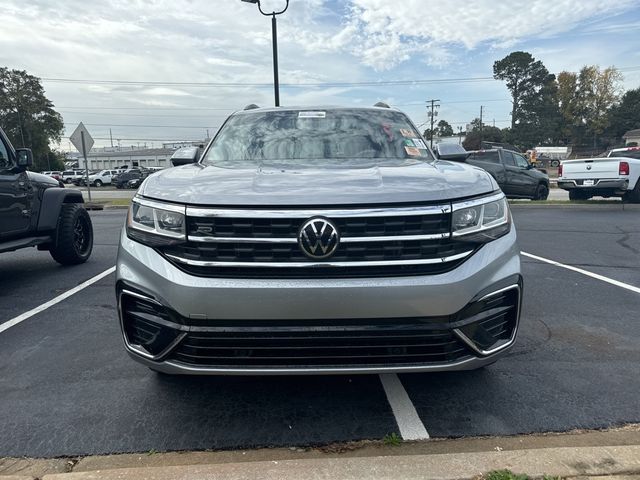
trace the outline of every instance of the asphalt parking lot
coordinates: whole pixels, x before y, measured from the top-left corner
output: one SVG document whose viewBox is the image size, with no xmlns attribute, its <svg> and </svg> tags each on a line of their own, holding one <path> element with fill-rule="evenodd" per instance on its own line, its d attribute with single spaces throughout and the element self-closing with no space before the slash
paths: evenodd
<svg viewBox="0 0 640 480">
<path fill-rule="evenodd" d="M 525 295 L 519 341 L 507 358 L 479 372 L 398 375 L 401 390 L 408 395 L 409 408 L 392 409 L 398 385 L 377 376 L 162 378 L 130 360 L 123 349 L 115 307 L 113 274 L 108 274 L 83 290 L 7 329 L 10 321 L 114 266 L 119 231 L 126 212 L 117 209 L 92 213 L 96 237 L 93 256 L 85 265 L 64 268 L 52 261 L 48 253 L 29 249 L 0 256 L 0 456 L 50 457 L 122 452 L 246 448 L 260 446 L 305 446 L 364 439 L 379 439 L 390 433 L 406 433 L 407 422 L 418 422 L 430 438 L 524 433 L 607 427 L 640 422 L 638 366 L 640 362 L 640 208 L 620 205 L 548 206 L 514 206 L 513 211 L 522 251 L 623 283 L 616 284 L 524 255 Z"/>
</svg>

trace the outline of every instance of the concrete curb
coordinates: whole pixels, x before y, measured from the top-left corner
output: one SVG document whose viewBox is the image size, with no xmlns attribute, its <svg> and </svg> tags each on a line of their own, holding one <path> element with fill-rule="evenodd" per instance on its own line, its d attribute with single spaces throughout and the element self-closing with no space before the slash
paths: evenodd
<svg viewBox="0 0 640 480">
<path fill-rule="evenodd" d="M 44 475 L 43 480 L 122 480 L 134 479 L 165 480 L 199 479 L 206 480 L 287 479 L 342 479 L 346 480 L 413 479 L 455 480 L 476 478 L 480 475 L 494 470 L 509 469 L 516 473 L 525 473 L 532 477 L 547 475 L 566 477 L 629 475 L 640 475 L 640 444 L 631 446 L 546 448 L 542 449 L 444 454 L 383 456 L 352 458 L 335 458 L 252 462 L 217 464 L 116 469 Z"/>
</svg>

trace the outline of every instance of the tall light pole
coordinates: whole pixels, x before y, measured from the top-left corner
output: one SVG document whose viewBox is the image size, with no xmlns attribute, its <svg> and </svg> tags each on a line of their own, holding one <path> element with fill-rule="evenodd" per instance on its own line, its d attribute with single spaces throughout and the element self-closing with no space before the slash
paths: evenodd
<svg viewBox="0 0 640 480">
<path fill-rule="evenodd" d="M 274 85 L 275 105 L 276 107 L 280 106 L 279 91 L 278 59 L 277 42 L 277 25 L 276 16 L 285 12 L 289 5 L 289 0 L 286 0 L 286 5 L 284 9 L 278 12 L 274 11 L 270 13 L 263 11 L 259 0 L 242 0 L 243 2 L 257 4 L 260 13 L 265 16 L 271 16 L 272 32 L 273 63 L 274 79 Z"/>
</svg>

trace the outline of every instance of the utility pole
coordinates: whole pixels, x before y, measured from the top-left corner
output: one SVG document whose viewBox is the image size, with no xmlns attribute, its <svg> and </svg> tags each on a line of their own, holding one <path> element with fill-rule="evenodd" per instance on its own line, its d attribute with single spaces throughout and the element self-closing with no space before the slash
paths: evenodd
<svg viewBox="0 0 640 480">
<path fill-rule="evenodd" d="M 109 131 L 110 133 L 110 138 L 111 146 L 113 149 L 114 144 L 113 143 L 112 131 L 110 127 Z"/>
<path fill-rule="evenodd" d="M 463 127 L 461 126 L 458 127 L 459 133 L 459 144 L 461 144 L 461 140 Z"/>
<path fill-rule="evenodd" d="M 482 144 L 483 132 L 483 112 L 484 106 L 481 105 L 480 110 L 480 144 Z M 482 148 L 482 145 L 480 145 L 480 148 Z"/>
<path fill-rule="evenodd" d="M 435 103 L 441 101 L 438 99 L 432 99 L 427 101 L 431 105 L 427 105 L 428 115 L 430 122 L 430 148 L 433 149 L 433 135 L 435 118 L 438 114 L 437 109 L 441 106 Z"/>
</svg>

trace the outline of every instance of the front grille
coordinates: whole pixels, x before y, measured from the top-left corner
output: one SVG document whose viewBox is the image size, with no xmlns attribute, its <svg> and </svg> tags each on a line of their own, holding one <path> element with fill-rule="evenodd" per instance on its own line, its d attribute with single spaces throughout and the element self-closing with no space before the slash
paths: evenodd
<svg viewBox="0 0 640 480">
<path fill-rule="evenodd" d="M 190 332 L 170 356 L 169 359 L 186 364 L 213 368 L 238 367 L 314 367 L 407 365 L 431 363 L 453 362 L 469 355 L 469 350 L 449 329 L 435 328 L 432 322 L 422 322 L 418 319 L 367 320 L 271 322 L 232 323 L 198 332 Z"/>
<path fill-rule="evenodd" d="M 263 218 L 189 217 L 187 226 L 189 234 L 207 237 L 224 236 L 222 237 L 276 238 L 287 237 L 296 238 L 301 225 L 304 220 L 299 218 Z M 333 221 L 343 237 L 349 237 L 391 235 L 418 235 L 426 233 L 449 233 L 449 215 L 401 215 L 388 217 L 359 217 L 337 218 Z"/>
<path fill-rule="evenodd" d="M 319 210 L 235 210 L 187 208 L 187 243 L 159 249 L 167 259 L 186 272 L 197 276 L 249 278 L 326 278 L 431 274 L 443 273 L 456 267 L 473 253 L 474 246 L 451 238 L 451 206 L 446 205 L 371 209 Z M 335 252 L 326 259 L 316 260 L 306 255 L 298 244 L 298 232 L 308 219 L 322 216 L 332 222 L 340 236 L 340 242 Z"/>
</svg>

